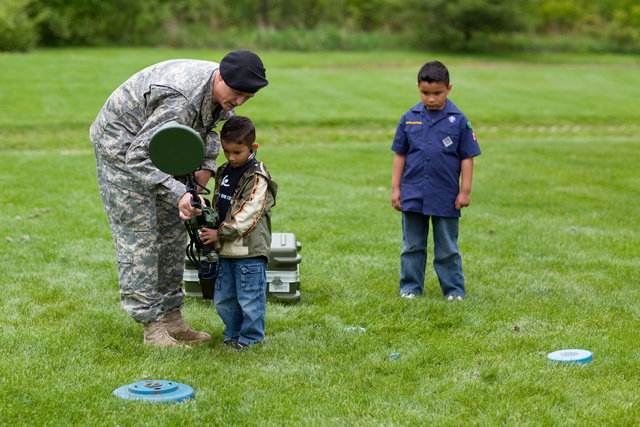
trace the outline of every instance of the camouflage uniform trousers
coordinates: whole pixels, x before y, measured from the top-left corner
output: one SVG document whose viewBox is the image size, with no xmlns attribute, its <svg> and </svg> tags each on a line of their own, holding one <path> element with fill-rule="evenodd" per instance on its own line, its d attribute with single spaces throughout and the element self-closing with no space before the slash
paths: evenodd
<svg viewBox="0 0 640 427">
<path fill-rule="evenodd" d="M 143 324 L 161 319 L 165 314 L 179 309 L 183 306 L 184 292 L 182 286 L 186 240 L 186 231 L 176 206 L 171 206 L 154 195 L 141 189 L 136 191 L 116 185 L 109 169 L 102 167 L 106 160 L 96 153 L 98 184 L 111 229 L 116 250 L 119 273 L 119 284 L 122 308 L 136 321 Z"/>
</svg>

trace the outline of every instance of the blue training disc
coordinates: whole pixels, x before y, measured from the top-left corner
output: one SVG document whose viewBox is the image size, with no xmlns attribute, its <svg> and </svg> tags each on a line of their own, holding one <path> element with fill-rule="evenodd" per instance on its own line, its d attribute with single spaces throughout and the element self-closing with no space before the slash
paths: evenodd
<svg viewBox="0 0 640 427">
<path fill-rule="evenodd" d="M 550 353 L 547 356 L 548 359 L 554 362 L 567 363 L 572 363 L 585 364 L 589 363 L 593 360 L 592 353 L 586 350 L 576 349 L 570 349 L 566 350 L 561 350 Z"/>
<path fill-rule="evenodd" d="M 343 330 L 348 331 L 353 331 L 366 332 L 366 329 L 362 327 L 348 327 Z"/>
<path fill-rule="evenodd" d="M 114 396 L 130 400 L 145 400 L 155 402 L 179 402 L 190 399 L 195 397 L 194 389 L 187 385 L 165 380 L 147 380 L 120 387 L 113 392 Z"/>
</svg>

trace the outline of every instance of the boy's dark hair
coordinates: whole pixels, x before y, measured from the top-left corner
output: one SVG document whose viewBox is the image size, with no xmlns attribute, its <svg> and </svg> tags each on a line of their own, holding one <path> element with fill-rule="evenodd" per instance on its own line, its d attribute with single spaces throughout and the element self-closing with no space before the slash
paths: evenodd
<svg viewBox="0 0 640 427">
<path fill-rule="evenodd" d="M 438 61 L 433 61 L 427 63 L 423 65 L 418 74 L 418 84 L 424 81 L 428 83 L 438 82 L 444 83 L 448 87 L 450 83 L 450 79 L 448 70 L 445 65 Z"/>
<path fill-rule="evenodd" d="M 255 142 L 256 136 L 254 124 L 252 122 L 249 118 L 242 116 L 233 116 L 224 123 L 220 133 L 220 137 L 227 142 L 239 144 L 243 144 L 249 147 Z"/>
</svg>

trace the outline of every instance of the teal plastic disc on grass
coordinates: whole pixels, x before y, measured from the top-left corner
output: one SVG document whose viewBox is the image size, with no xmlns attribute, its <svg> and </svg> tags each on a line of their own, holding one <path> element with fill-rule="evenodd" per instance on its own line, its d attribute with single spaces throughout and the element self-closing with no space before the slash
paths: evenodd
<svg viewBox="0 0 640 427">
<path fill-rule="evenodd" d="M 195 397 L 194 389 L 187 385 L 165 380 L 147 380 L 120 387 L 113 392 L 114 396 L 130 400 L 145 400 L 155 402 L 181 402 Z"/>
<path fill-rule="evenodd" d="M 354 332 L 352 331 L 361 332 L 366 332 L 366 329 L 362 327 L 348 327 L 343 330 L 348 331 Z"/>
<path fill-rule="evenodd" d="M 554 362 L 566 363 L 573 364 L 585 364 L 589 363 L 593 360 L 592 353 L 586 350 L 576 349 L 570 349 L 566 350 L 561 350 L 550 353 L 547 356 L 548 359 Z"/>
</svg>

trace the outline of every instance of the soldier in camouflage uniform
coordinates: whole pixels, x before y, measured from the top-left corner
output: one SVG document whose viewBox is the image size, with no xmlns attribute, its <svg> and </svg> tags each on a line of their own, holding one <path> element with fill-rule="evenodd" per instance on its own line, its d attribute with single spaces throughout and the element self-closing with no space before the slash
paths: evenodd
<svg viewBox="0 0 640 427">
<path fill-rule="evenodd" d="M 114 240 L 119 270 L 119 282 L 122 308 L 135 320 L 144 325 L 144 342 L 161 346 L 181 345 L 177 338 L 194 344 L 212 339 L 208 333 L 195 331 L 181 317 L 184 294 L 182 287 L 186 233 L 183 221 L 201 213 L 190 205 L 190 194 L 186 193 L 184 184 L 156 168 L 149 158 L 148 145 L 151 137 L 163 124 L 173 121 L 190 127 L 199 133 L 205 143 L 205 159 L 196 174 L 197 181 L 204 186 L 215 173 L 220 144 L 219 135 L 213 130 L 221 120 L 226 120 L 235 114 L 235 108 L 254 96 L 257 91 L 268 84 L 262 62 L 254 52 L 243 50 L 228 53 L 219 64 L 200 60 L 172 60 L 153 65 L 135 74 L 112 93 L 90 128 L 90 136 L 96 155 L 98 184 Z"/>
</svg>

